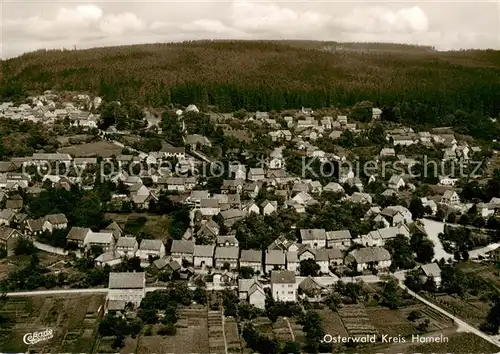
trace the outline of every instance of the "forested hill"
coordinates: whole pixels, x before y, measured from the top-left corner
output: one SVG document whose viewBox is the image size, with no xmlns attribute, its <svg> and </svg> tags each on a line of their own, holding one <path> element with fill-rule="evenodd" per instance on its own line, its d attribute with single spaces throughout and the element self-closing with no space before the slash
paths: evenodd
<svg viewBox="0 0 500 354">
<path fill-rule="evenodd" d="M 399 107 L 420 105 L 414 118 L 424 123 L 431 123 L 460 108 L 468 112 L 479 111 L 483 115 L 497 116 L 500 111 L 500 51 L 436 52 L 428 48 L 417 50 L 410 45 L 406 51 L 396 46 L 393 52 L 390 46 L 379 45 L 383 50 L 355 50 L 364 47 L 321 42 L 233 41 L 196 41 L 187 43 L 139 45 L 72 51 L 38 51 L 2 62 L 1 94 L 5 97 L 36 90 L 54 89 L 91 92 L 109 99 L 132 100 L 144 105 L 161 106 L 172 102 L 184 105 L 192 103 L 217 105 L 220 109 L 226 111 L 244 108 L 251 110 L 263 110 L 300 107 L 345 106 L 364 100 L 369 100 L 380 106 Z"/>
</svg>

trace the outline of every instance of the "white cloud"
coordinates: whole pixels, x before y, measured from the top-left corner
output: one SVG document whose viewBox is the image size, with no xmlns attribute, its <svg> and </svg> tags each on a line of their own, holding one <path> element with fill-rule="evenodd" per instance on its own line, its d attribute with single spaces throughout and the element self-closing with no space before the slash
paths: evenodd
<svg viewBox="0 0 500 354">
<path fill-rule="evenodd" d="M 307 3 L 268 3 L 239 0 L 231 3 L 180 3 L 176 2 L 162 3 L 107 3 L 78 5 L 73 7 L 56 2 L 47 3 L 40 11 L 35 2 L 11 3 L 4 5 L 1 27 L 3 38 L 1 45 L 3 57 L 17 55 L 25 51 L 43 48 L 82 46 L 94 46 L 106 44 L 127 44 L 148 42 L 227 38 L 244 39 L 308 39 L 319 40 L 397 42 L 433 45 L 439 49 L 500 47 L 500 21 L 492 18 L 493 12 L 487 7 L 456 4 L 450 4 L 447 9 L 456 11 L 443 11 L 442 7 L 424 2 L 418 3 L 369 3 L 364 6 L 358 4 L 313 2 Z M 462 8 L 471 13 L 470 21 L 464 21 L 460 12 Z M 6 10 L 7 5 L 13 10 L 9 16 Z"/>
<path fill-rule="evenodd" d="M 98 28 L 104 33 L 114 35 L 120 35 L 126 32 L 131 31 L 139 31 L 143 29 L 144 25 L 142 21 L 135 14 L 131 13 L 122 13 L 124 14 L 112 15 L 108 15 L 103 18 L 100 22 Z"/>
</svg>

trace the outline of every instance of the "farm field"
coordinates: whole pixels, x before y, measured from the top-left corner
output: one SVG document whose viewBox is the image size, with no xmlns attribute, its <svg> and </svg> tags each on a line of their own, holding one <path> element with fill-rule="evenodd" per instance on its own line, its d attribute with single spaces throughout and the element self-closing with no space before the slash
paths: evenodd
<svg viewBox="0 0 500 354">
<path fill-rule="evenodd" d="M 462 299 L 448 295 L 438 295 L 433 298 L 427 296 L 427 299 L 433 302 L 444 309 L 473 326 L 478 327 L 483 323 L 488 314 L 490 308 L 489 304 L 476 298 Z"/>
<path fill-rule="evenodd" d="M 0 348 L 6 352 L 25 352 L 30 349 L 39 352 L 88 352 L 92 350 L 95 339 L 95 330 L 101 315 L 105 299 L 103 295 L 67 295 L 63 296 L 14 298 L 7 298 L 0 306 L 0 314 L 6 316 L 11 319 L 12 327 L 0 334 Z M 29 346 L 23 343 L 23 334 L 52 328 L 55 338 Z"/>
<path fill-rule="evenodd" d="M 413 345 L 407 349 L 409 353 L 482 353 L 498 353 L 498 348 L 490 343 L 471 333 L 456 333 L 449 336 L 449 343 L 430 343 Z"/>
<path fill-rule="evenodd" d="M 161 325 L 155 325 L 151 332 L 154 335 L 148 336 L 141 334 L 137 341 L 137 348 L 135 353 L 139 354 L 162 353 L 209 353 L 208 338 L 207 315 L 207 308 L 198 308 L 196 309 L 186 308 L 181 311 L 180 318 L 177 323 L 177 333 L 173 336 L 158 335 L 157 332 Z M 128 352 L 123 349 L 123 353 Z M 133 347 L 132 342 L 130 347 Z"/>
<path fill-rule="evenodd" d="M 75 157 L 82 157 L 97 156 L 107 158 L 112 156 L 121 154 L 122 148 L 110 142 L 102 140 L 97 142 L 82 144 L 74 145 L 58 149 L 58 153 L 66 153 L 71 155 Z"/>
</svg>

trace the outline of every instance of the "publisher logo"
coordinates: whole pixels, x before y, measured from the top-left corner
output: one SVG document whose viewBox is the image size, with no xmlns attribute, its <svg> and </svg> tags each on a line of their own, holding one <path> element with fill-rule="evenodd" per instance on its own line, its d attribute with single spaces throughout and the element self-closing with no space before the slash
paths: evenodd
<svg viewBox="0 0 500 354">
<path fill-rule="evenodd" d="M 52 329 L 46 329 L 48 330 L 38 332 L 26 333 L 23 337 L 23 342 L 26 344 L 31 345 L 44 341 L 48 340 L 52 338 L 53 338 L 53 333 Z"/>
</svg>

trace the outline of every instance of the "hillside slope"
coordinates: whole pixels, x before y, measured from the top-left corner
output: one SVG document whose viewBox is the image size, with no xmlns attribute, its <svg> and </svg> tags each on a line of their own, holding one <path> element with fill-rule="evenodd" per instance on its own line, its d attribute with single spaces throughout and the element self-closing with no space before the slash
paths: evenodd
<svg viewBox="0 0 500 354">
<path fill-rule="evenodd" d="M 494 51 L 435 52 L 429 49 L 417 50 L 413 47 L 403 50 L 381 45 L 382 50 L 357 50 L 361 46 L 345 45 L 356 50 L 334 50 L 321 42 L 307 42 L 197 41 L 174 44 L 153 44 L 71 51 L 39 51 L 2 62 L 1 93 L 5 97 L 32 90 L 39 91 L 49 89 L 88 91 L 112 99 L 132 100 L 152 106 L 161 106 L 172 102 L 185 105 L 192 103 L 217 105 L 221 110 L 234 110 L 243 107 L 252 110 L 307 106 L 350 105 L 363 100 L 369 100 L 381 106 L 394 106 L 417 101 L 433 109 L 433 117 L 420 117 L 425 122 L 460 108 L 469 111 L 477 110 L 495 117 L 500 111 L 500 52 Z"/>
</svg>

